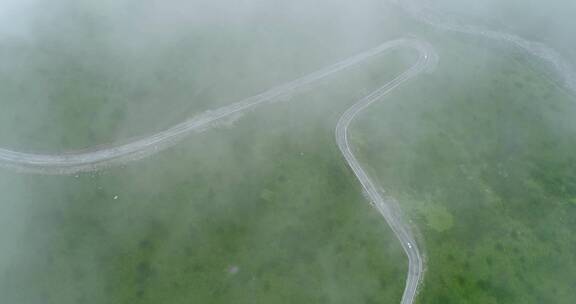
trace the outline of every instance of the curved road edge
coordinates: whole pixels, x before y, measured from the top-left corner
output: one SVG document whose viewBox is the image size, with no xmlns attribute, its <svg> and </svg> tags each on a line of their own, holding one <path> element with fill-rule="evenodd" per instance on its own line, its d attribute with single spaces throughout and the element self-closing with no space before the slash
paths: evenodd
<svg viewBox="0 0 576 304">
<path fill-rule="evenodd" d="M 391 81 L 357 102 L 353 105 L 342 115 L 337 124 L 335 133 L 337 144 L 346 161 L 360 183 L 372 204 L 384 218 L 401 244 L 404 251 L 408 258 L 408 272 L 404 291 L 400 304 L 412 304 L 416 297 L 419 285 L 424 275 L 424 261 L 416 240 L 412 233 L 409 225 L 403 221 L 402 217 L 394 212 L 391 202 L 381 196 L 376 185 L 362 167 L 352 151 L 348 137 L 348 129 L 353 120 L 364 110 L 376 101 L 380 100 L 397 87 L 423 72 L 435 67 L 437 60 L 437 55 L 429 45 L 415 41 L 413 47 L 419 51 L 419 58 L 414 65 Z"/>
<path fill-rule="evenodd" d="M 137 160 L 159 152 L 175 144 L 194 132 L 202 132 L 238 115 L 254 109 L 264 104 L 274 102 L 290 96 L 322 80 L 326 79 L 395 48 L 414 45 L 418 42 L 413 39 L 397 39 L 385 43 L 300 78 L 272 88 L 262 93 L 214 110 L 204 112 L 163 131 L 137 139 L 128 143 L 100 148 L 89 149 L 85 152 L 77 153 L 48 154 L 23 152 L 0 148 L 0 166 L 31 173 L 44 174 L 72 174 L 81 172 L 92 171 Z"/>
</svg>

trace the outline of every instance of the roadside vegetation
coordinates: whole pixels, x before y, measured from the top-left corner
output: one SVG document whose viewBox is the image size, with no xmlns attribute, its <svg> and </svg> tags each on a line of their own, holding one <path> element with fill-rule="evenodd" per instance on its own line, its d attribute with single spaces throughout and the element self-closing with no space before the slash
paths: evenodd
<svg viewBox="0 0 576 304">
<path fill-rule="evenodd" d="M 576 244 L 575 231 L 576 159 L 573 152 L 576 147 L 576 124 L 572 121 L 576 111 L 574 98 L 557 88 L 537 71 L 530 69 L 524 58 L 505 50 L 481 48 L 474 39 L 459 39 L 463 42 L 450 42 L 445 39 L 439 57 L 451 59 L 441 61 L 438 71 L 427 80 L 417 83 L 418 91 L 400 90 L 386 103 L 375 105 L 372 112 L 356 125 L 359 150 L 391 195 L 398 199 L 401 207 L 420 230 L 428 258 L 428 270 L 419 303 L 573 303 L 576 299 L 574 291 L 576 264 L 573 254 Z"/>
<path fill-rule="evenodd" d="M 576 303 L 576 235 L 576 143 L 576 100 L 555 86 L 520 55 L 482 40 L 430 29 L 389 8 L 374 5 L 383 1 L 366 0 L 365 7 L 381 7 L 383 14 L 347 9 L 349 19 L 334 20 L 342 4 L 323 7 L 322 13 L 264 8 L 246 21 L 214 27 L 198 27 L 155 46 L 142 37 L 131 36 L 132 52 L 123 53 L 124 46 L 99 49 L 108 30 L 95 16 L 79 15 L 63 19 L 49 10 L 40 25 L 66 20 L 67 27 L 46 28 L 38 47 L 1 45 L 0 58 L 11 58 L 1 70 L 3 110 L 0 114 L 0 146 L 35 151 L 63 151 L 120 141 L 170 126 L 193 114 L 233 102 L 394 38 L 413 35 L 431 42 L 441 55 L 437 71 L 405 84 L 364 113 L 351 128 L 354 150 L 388 195 L 394 197 L 405 216 L 413 222 L 427 258 L 427 270 L 418 301 L 422 303 Z M 0 256 L 0 302 L 38 304 L 99 303 L 399 303 L 404 286 L 407 266 L 404 252 L 384 221 L 362 195 L 360 186 L 340 155 L 333 135 L 337 119 L 350 104 L 403 71 L 416 58 L 415 54 L 395 51 L 282 102 L 266 106 L 224 127 L 197 134 L 160 154 L 125 166 L 74 176 L 35 176 L 0 170 L 0 189 L 3 193 L 0 236 L 4 246 Z M 117 65 L 129 59 L 158 65 Z M 80 6 L 69 10 L 91 11 Z M 62 36 L 61 29 L 75 29 Z"/>
</svg>

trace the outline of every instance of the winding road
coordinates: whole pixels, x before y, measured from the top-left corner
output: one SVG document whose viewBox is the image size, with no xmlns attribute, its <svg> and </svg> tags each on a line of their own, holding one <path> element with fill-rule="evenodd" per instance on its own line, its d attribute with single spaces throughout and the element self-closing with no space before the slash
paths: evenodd
<svg viewBox="0 0 576 304">
<path fill-rule="evenodd" d="M 410 226 L 403 221 L 402 217 L 395 214 L 391 207 L 391 203 L 381 196 L 377 186 L 364 170 L 352 152 L 348 138 L 348 128 L 356 116 L 369 106 L 382 98 L 404 82 L 420 74 L 428 68 L 435 67 L 438 59 L 435 53 L 430 51 L 431 47 L 422 42 L 413 42 L 415 49 L 419 50 L 420 55 L 417 61 L 414 65 L 391 81 L 357 102 L 342 115 L 337 124 L 336 131 L 336 141 L 341 152 L 362 186 L 369 199 L 384 218 L 398 239 L 401 243 L 402 247 L 408 258 L 408 271 L 405 288 L 401 302 L 403 304 L 409 304 L 413 303 L 417 293 L 419 282 L 423 279 L 424 267 L 423 259 L 415 239 L 410 230 Z"/>
<path fill-rule="evenodd" d="M 363 169 L 350 148 L 347 133 L 348 127 L 357 114 L 374 102 L 380 99 L 397 87 L 425 71 L 431 72 L 437 64 L 438 57 L 431 45 L 425 42 L 413 39 L 399 39 L 384 43 L 374 48 L 344 60 L 303 77 L 268 90 L 262 93 L 221 108 L 203 113 L 161 132 L 121 145 L 79 153 L 70 153 L 55 155 L 20 152 L 0 148 L 0 165 L 31 173 L 48 174 L 72 174 L 84 171 L 90 171 L 139 159 L 158 152 L 169 147 L 193 132 L 203 131 L 238 114 L 251 110 L 261 105 L 279 100 L 340 72 L 355 66 L 393 49 L 402 48 L 412 49 L 418 52 L 418 58 L 412 66 L 395 78 L 360 100 L 344 113 L 336 127 L 336 139 L 343 156 L 363 187 L 368 197 L 395 233 L 408 257 L 409 265 L 405 288 L 401 303 L 406 304 L 413 303 L 419 284 L 423 277 L 424 269 L 422 256 L 409 227 L 398 214 L 394 213 L 390 205 L 380 194 L 377 187 Z"/>
<path fill-rule="evenodd" d="M 76 153 L 50 154 L 42 154 L 23 152 L 0 148 L 0 166 L 16 169 L 26 172 L 44 174 L 72 174 L 84 171 L 91 171 L 140 159 L 159 152 L 175 144 L 193 132 L 202 132 L 229 119 L 265 104 L 274 102 L 290 96 L 327 78 L 347 69 L 351 68 L 393 49 L 405 47 L 417 50 L 422 58 L 436 58 L 433 48 L 422 42 L 412 39 L 399 39 L 384 43 L 376 47 L 329 66 L 300 78 L 270 89 L 262 93 L 214 110 L 207 111 L 163 131 L 120 145 Z M 424 62 L 418 61 L 419 66 L 430 61 L 426 60 Z"/>
<path fill-rule="evenodd" d="M 423 41 L 412 39 L 399 39 L 383 43 L 376 47 L 297 79 L 270 89 L 262 93 L 214 110 L 202 113 L 163 131 L 123 144 L 110 147 L 89 150 L 81 153 L 45 154 L 23 152 L 0 148 L 0 166 L 6 167 L 26 172 L 42 174 L 72 174 L 85 171 L 91 171 L 140 159 L 159 152 L 175 144 L 192 133 L 206 130 L 227 120 L 265 104 L 277 101 L 294 94 L 321 81 L 385 53 L 393 49 L 402 48 L 413 49 L 420 55 L 414 64 L 398 76 L 355 103 L 346 111 L 338 121 L 335 133 L 337 144 L 347 163 L 357 178 L 371 202 L 387 222 L 400 242 L 408 258 L 408 272 L 401 304 L 412 304 L 416 297 L 419 285 L 423 278 L 424 268 L 423 256 L 408 224 L 392 209 L 392 202 L 383 197 L 374 182 L 365 171 L 353 153 L 348 137 L 348 128 L 356 116 L 373 103 L 380 100 L 394 89 L 424 72 L 431 72 L 437 64 L 438 56 L 431 45 Z M 553 50 L 541 44 L 528 41 L 513 35 L 492 31 L 487 31 L 470 26 L 445 23 L 441 21 L 427 10 L 419 6 L 412 0 L 401 0 L 396 3 L 421 21 L 446 30 L 479 35 L 489 38 L 508 42 L 549 64 L 562 81 L 563 85 L 576 91 L 576 78 L 566 62 Z"/>
</svg>

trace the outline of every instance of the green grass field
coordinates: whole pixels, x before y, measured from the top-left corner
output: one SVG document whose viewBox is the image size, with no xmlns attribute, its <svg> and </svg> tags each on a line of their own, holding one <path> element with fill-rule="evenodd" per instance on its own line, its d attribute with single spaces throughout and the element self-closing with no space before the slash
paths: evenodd
<svg viewBox="0 0 576 304">
<path fill-rule="evenodd" d="M 2 147 L 48 151 L 76 149 L 117 141 L 159 130 L 203 110 L 218 107 L 310 72 L 392 38 L 414 35 L 429 41 L 438 49 L 441 60 L 437 70 L 406 84 L 361 115 L 351 131 L 355 149 L 367 168 L 413 223 L 427 257 L 427 270 L 419 298 L 420 303 L 575 303 L 576 191 L 574 99 L 554 86 L 518 54 L 469 37 L 445 34 L 413 22 L 394 10 L 367 16 L 376 1 L 364 0 L 354 12 L 338 1 L 313 14 L 298 6 L 264 7 L 244 19 L 207 25 L 176 19 L 190 26 L 167 37 L 171 23 L 161 19 L 125 41 L 109 34 L 115 30 L 134 33 L 124 27 L 108 27 L 133 12 L 132 22 L 142 21 L 141 11 L 121 10 L 111 4 L 100 10 L 80 4 L 46 12 L 38 24 L 48 24 L 65 15 L 70 17 L 38 34 L 42 39 L 33 46 L 17 42 L 0 44 L 0 56 L 8 62 L 2 69 L 0 141 Z M 355 178 L 339 154 L 333 134 L 338 117 L 352 103 L 408 67 L 415 55 L 398 50 L 322 83 L 288 101 L 268 105 L 245 115 L 231 126 L 196 134 L 165 152 L 128 165 L 76 176 L 36 176 L 0 170 L 0 241 L 0 303 L 43 304 L 108 303 L 399 303 L 408 265 L 400 245 L 378 213 L 367 203 Z M 346 18 L 333 19 L 341 11 L 349 12 Z"/>
<path fill-rule="evenodd" d="M 41 177 L 4 173 L 2 188 L 13 195 L 14 204 L 22 204 L 30 211 L 21 238 L 29 241 L 18 244 L 19 263 L 11 266 L 4 276 L 2 296 L 11 302 L 28 303 L 155 303 L 159 302 L 178 303 L 200 302 L 217 303 L 363 302 L 376 303 L 383 299 L 398 302 L 402 291 L 406 267 L 401 248 L 381 218 L 362 197 L 359 186 L 341 159 L 333 138 L 333 129 L 339 114 L 356 92 L 342 89 L 335 92 L 310 92 L 294 100 L 269 106 L 240 120 L 234 128 L 214 130 L 193 137 L 165 153 L 131 165 L 98 173 L 66 177 Z M 325 85 L 327 90 L 334 85 L 347 83 L 351 78 L 364 83 L 367 76 L 359 71 Z M 379 74 L 378 78 L 390 78 L 398 67 Z M 236 274 L 229 273 L 230 267 L 239 267 Z M 33 191 L 17 189 L 22 184 Z"/>
<path fill-rule="evenodd" d="M 463 40 L 461 44 L 441 40 L 440 58 L 452 58 L 441 62 L 437 71 L 427 79 L 416 84 L 419 91 L 402 90 L 388 99 L 392 102 L 378 104 L 357 126 L 357 143 L 366 163 L 374 167 L 373 173 L 399 201 L 406 213 L 421 231 L 428 257 L 428 271 L 420 299 L 420 303 L 573 303 L 576 299 L 574 291 L 576 264 L 573 255 L 576 243 L 574 224 L 576 181 L 574 150 L 576 146 L 576 129 L 573 120 L 576 110 L 574 98 L 557 89 L 537 72 L 530 69 L 524 58 L 508 55 L 500 50 L 487 50 L 472 41 Z"/>
</svg>

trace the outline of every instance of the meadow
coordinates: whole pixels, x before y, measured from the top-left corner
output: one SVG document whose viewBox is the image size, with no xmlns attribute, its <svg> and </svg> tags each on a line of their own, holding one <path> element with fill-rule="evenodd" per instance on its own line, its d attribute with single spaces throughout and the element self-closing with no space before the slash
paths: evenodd
<svg viewBox="0 0 576 304">
<path fill-rule="evenodd" d="M 576 201 L 574 98 L 553 84 L 516 52 L 472 37 L 445 33 L 420 25 L 381 1 L 363 0 L 351 7 L 344 1 L 325 3 L 322 10 L 304 2 L 275 7 L 258 4 L 255 11 L 241 13 L 199 1 L 212 16 L 201 22 L 201 15 L 163 19 L 143 8 L 135 11 L 128 1 L 94 7 L 86 3 L 61 5 L 38 16 L 34 43 L 3 39 L 0 49 L 1 73 L 0 143 L 2 147 L 35 151 L 67 151 L 124 141 L 162 129 L 197 113 L 222 106 L 308 73 L 390 39 L 412 35 L 433 43 L 441 58 L 437 70 L 404 85 L 363 114 L 350 132 L 353 144 L 364 165 L 413 224 L 427 258 L 427 270 L 418 301 L 422 303 L 575 303 L 576 240 L 574 236 Z M 355 101 L 408 68 L 416 55 L 399 49 L 287 99 L 246 114 L 229 125 L 196 134 L 168 150 L 143 160 L 96 172 L 67 176 L 40 176 L 0 169 L 1 208 L 0 303 L 399 303 L 408 265 L 401 247 L 382 218 L 363 197 L 360 187 L 338 151 L 333 131 L 340 114 Z"/>
</svg>

